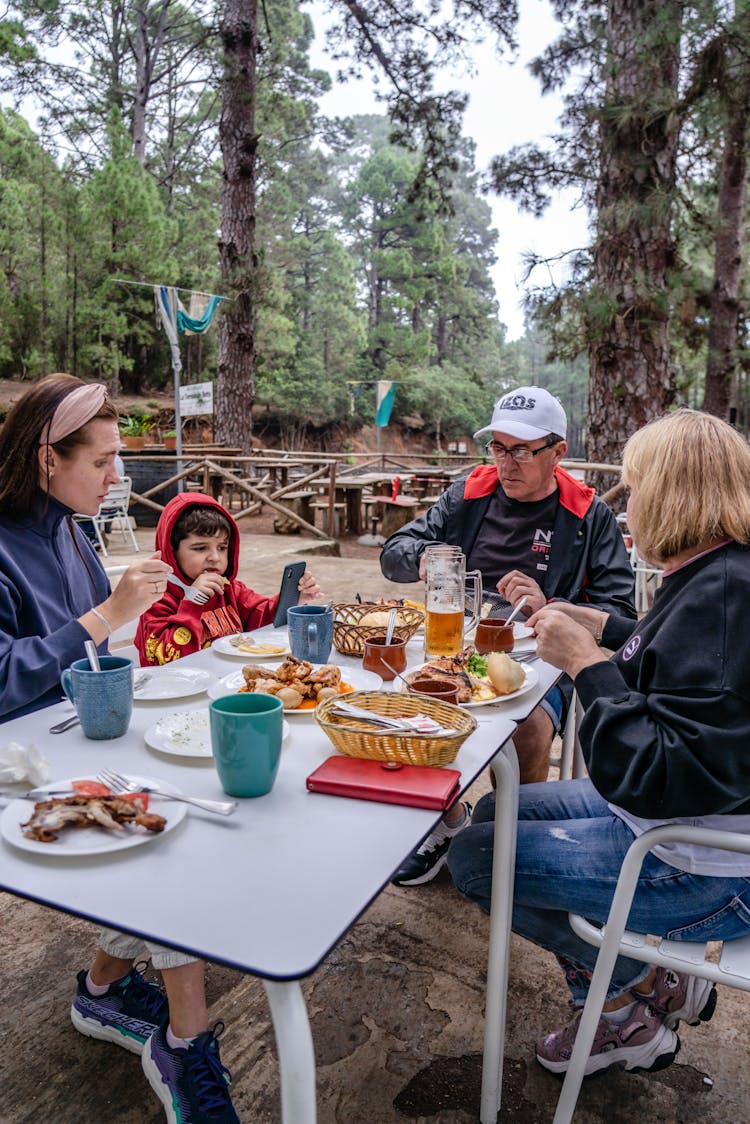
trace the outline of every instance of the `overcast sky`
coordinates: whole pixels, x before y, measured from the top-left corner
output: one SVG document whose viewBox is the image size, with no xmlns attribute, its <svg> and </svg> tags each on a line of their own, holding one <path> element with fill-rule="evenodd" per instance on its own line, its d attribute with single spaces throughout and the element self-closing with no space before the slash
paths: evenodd
<svg viewBox="0 0 750 1124">
<path fill-rule="evenodd" d="M 559 33 L 560 27 L 553 18 L 548 0 L 520 0 L 519 49 L 517 60 L 499 59 L 489 45 L 475 51 L 476 78 L 455 74 L 450 84 L 469 93 L 470 99 L 464 122 L 464 133 L 476 140 L 478 169 L 485 170 L 492 156 L 507 150 L 510 146 L 540 140 L 554 131 L 561 103 L 553 96 L 542 97 L 538 84 L 526 70 L 526 63 L 537 54 Z M 575 207 L 572 193 L 560 194 L 541 220 L 521 212 L 512 201 L 491 196 L 485 197 L 492 208 L 494 225 L 498 231 L 497 262 L 492 271 L 499 307 L 499 319 L 507 325 L 509 340 L 523 335 L 522 286 L 524 251 L 532 250 L 545 256 L 586 244 L 586 214 Z M 321 102 L 322 111 L 330 116 L 383 111 L 383 105 L 375 102 L 369 82 L 349 82 L 337 85 Z M 309 8 L 317 33 L 312 52 L 312 64 L 328 70 L 334 78 L 336 66 L 326 57 L 323 33 L 325 22 L 321 7 L 314 0 Z M 540 271 L 530 281 L 544 285 L 549 278 Z"/>
</svg>

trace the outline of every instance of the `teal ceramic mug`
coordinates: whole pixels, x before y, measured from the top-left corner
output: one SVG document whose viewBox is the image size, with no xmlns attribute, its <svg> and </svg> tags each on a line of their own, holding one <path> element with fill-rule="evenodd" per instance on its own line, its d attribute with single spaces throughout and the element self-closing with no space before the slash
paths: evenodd
<svg viewBox="0 0 750 1124">
<path fill-rule="evenodd" d="M 279 768 L 283 728 L 283 706 L 281 700 L 274 696 L 261 693 L 239 693 L 217 699 L 210 704 L 209 715 L 212 751 L 216 768 L 224 791 L 229 795 L 237 797 L 255 797 L 264 795 L 271 791 Z"/>
<path fill-rule="evenodd" d="M 96 740 L 107 740 L 123 736 L 128 730 L 133 708 L 133 662 L 127 658 L 108 655 L 100 657 L 101 671 L 93 670 L 87 658 L 74 661 L 69 668 L 64 669 L 61 675 L 61 683 L 66 696 L 75 706 L 85 737 Z"/>
</svg>

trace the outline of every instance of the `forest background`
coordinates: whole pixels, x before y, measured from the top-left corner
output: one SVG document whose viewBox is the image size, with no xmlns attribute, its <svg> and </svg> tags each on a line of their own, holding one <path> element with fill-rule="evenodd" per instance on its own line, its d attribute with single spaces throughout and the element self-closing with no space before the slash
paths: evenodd
<svg viewBox="0 0 750 1124">
<path fill-rule="evenodd" d="M 476 170 L 473 143 L 461 134 L 464 94 L 440 89 L 440 71 L 482 37 L 511 52 L 518 13 L 512 0 L 458 0 L 450 6 L 373 3 L 365 11 L 349 0 L 329 0 L 331 62 L 345 75 L 370 68 L 379 80 L 384 114 L 325 119 L 318 104 L 331 76 L 310 64 L 312 21 L 299 0 L 178 3 L 174 0 L 18 0 L 0 21 L 0 68 L 4 90 L 20 106 L 31 91 L 41 110 L 37 131 L 13 108 L 0 110 L 0 378 L 29 381 L 55 369 L 106 380 L 116 395 L 154 394 L 171 388 L 170 347 L 155 318 L 152 291 L 119 284 L 122 279 L 227 295 L 214 331 L 182 339 L 183 382 L 217 381 L 217 439 L 249 449 L 254 425 L 283 447 L 345 447 L 373 416 L 375 380 L 397 381 L 395 419 L 439 450 L 484 422 L 498 393 L 514 384 L 541 383 L 562 397 L 571 419 L 571 454 L 612 461 L 633 428 L 681 401 L 710 409 L 748 430 L 748 374 L 745 227 L 750 68 L 747 4 L 630 1 L 555 4 L 561 35 L 532 65 L 543 88 L 559 90 L 564 104 L 558 135 L 498 155 L 487 174 Z M 559 188 L 573 188 L 592 216 L 590 245 L 571 247 L 564 284 L 541 285 L 529 294 L 525 336 L 507 341 L 490 275 L 497 240 L 484 192 L 503 192 L 532 213 L 541 213 Z"/>
</svg>

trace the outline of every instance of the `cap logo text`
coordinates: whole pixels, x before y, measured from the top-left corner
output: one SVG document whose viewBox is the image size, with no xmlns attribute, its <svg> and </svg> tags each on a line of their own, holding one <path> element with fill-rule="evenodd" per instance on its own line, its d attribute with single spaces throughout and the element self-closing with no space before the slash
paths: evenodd
<svg viewBox="0 0 750 1124">
<path fill-rule="evenodd" d="M 510 395 L 502 399 L 498 404 L 498 408 L 502 410 L 532 410 L 536 406 L 536 402 L 535 398 L 527 398 L 525 395 L 519 394 Z"/>
</svg>

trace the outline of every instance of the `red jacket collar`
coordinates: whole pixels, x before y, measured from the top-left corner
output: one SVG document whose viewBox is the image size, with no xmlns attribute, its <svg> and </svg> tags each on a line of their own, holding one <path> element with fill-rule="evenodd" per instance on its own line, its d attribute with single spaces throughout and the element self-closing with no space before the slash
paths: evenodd
<svg viewBox="0 0 750 1124">
<path fill-rule="evenodd" d="M 577 517 L 581 518 L 585 516 L 591 506 L 595 493 L 594 489 L 573 477 L 563 469 L 556 465 L 554 472 L 559 491 L 560 504 Z M 465 480 L 464 499 L 469 500 L 477 499 L 492 494 L 498 485 L 497 469 L 492 465 L 483 465 L 475 468 Z"/>
</svg>

